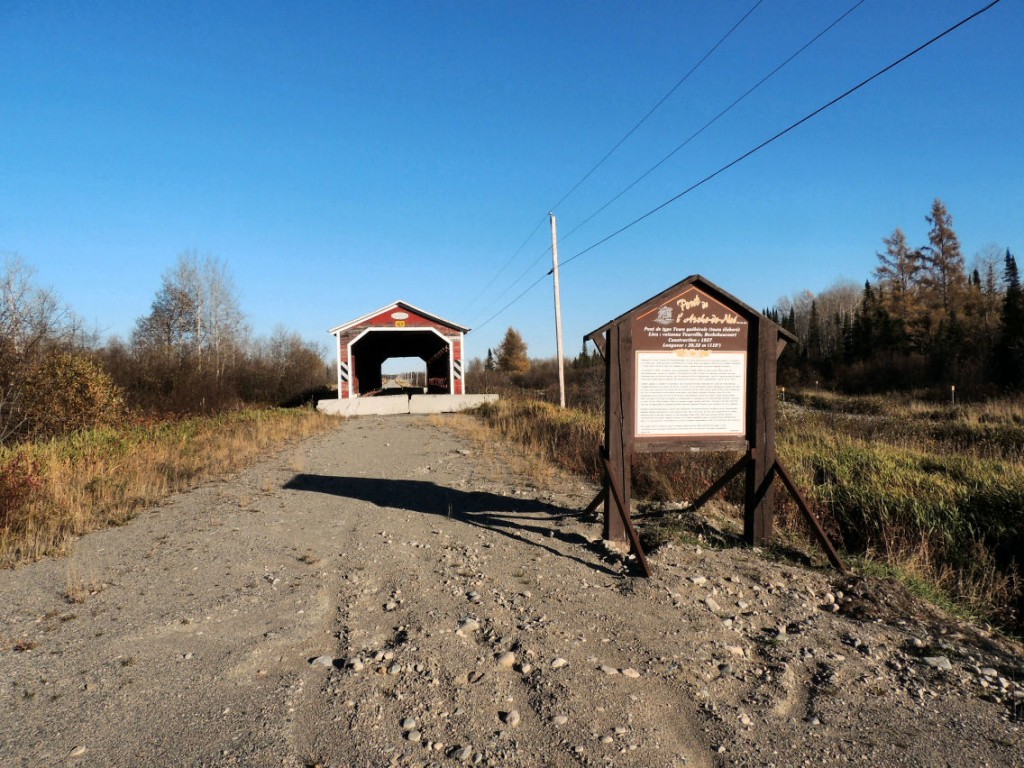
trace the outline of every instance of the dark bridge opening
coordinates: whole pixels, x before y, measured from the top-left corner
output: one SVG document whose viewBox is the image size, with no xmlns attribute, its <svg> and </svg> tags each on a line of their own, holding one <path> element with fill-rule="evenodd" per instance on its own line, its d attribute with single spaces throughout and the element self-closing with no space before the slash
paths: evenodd
<svg viewBox="0 0 1024 768">
<path fill-rule="evenodd" d="M 414 357 L 423 360 L 426 365 L 427 392 L 431 394 L 447 394 L 451 392 L 451 351 L 450 342 L 431 330 L 369 330 L 351 346 L 351 359 L 354 376 L 352 383 L 357 394 L 366 395 L 381 391 L 383 387 L 382 365 L 390 358 Z"/>
</svg>

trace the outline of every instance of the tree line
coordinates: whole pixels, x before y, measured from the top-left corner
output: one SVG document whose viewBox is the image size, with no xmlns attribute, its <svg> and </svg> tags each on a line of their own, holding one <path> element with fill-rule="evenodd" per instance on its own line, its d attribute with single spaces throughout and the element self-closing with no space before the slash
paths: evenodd
<svg viewBox="0 0 1024 768">
<path fill-rule="evenodd" d="M 1024 391 L 1024 293 L 1015 256 L 1009 249 L 989 246 L 976 255 L 969 269 L 950 214 L 942 200 L 935 199 L 925 220 L 929 226 L 927 242 L 913 247 L 899 226 L 882 243 L 872 277 L 861 284 L 842 280 L 816 295 L 806 290 L 781 299 L 764 313 L 796 335 L 800 342 L 787 346 L 780 361 L 779 382 L 783 385 L 820 385 L 852 392 L 906 391 L 956 387 L 965 395 L 979 397 Z M 469 368 L 472 389 L 512 387 L 557 396 L 556 360 L 530 360 L 523 337 L 511 326 L 498 346 Z M 567 371 L 567 396 L 580 407 L 595 407 L 601 395 L 599 357 L 584 346 Z"/>
<path fill-rule="evenodd" d="M 925 219 L 929 226 L 927 243 L 914 247 L 899 226 L 884 240 L 873 274 L 862 286 L 841 282 L 816 296 L 806 291 L 781 300 L 767 314 L 800 338 L 800 344 L 788 347 L 780 361 L 779 382 L 793 384 L 821 383 L 853 392 L 922 389 L 937 385 L 962 387 L 979 396 L 1024 389 L 1024 301 L 1016 259 L 1009 249 L 990 247 L 978 254 L 969 270 L 950 214 L 941 200 L 936 199 Z"/>
<path fill-rule="evenodd" d="M 38 439 L 123 419 L 132 414 L 163 416 L 214 412 L 248 404 L 283 404 L 324 387 L 331 377 L 321 348 L 279 325 L 268 338 L 253 338 L 226 265 L 218 258 L 187 251 L 164 273 L 148 313 L 137 320 L 129 339 L 103 338 L 86 330 L 80 318 L 51 292 L 34 284 L 34 270 L 16 255 L 3 256 L 0 274 L 0 445 L 26 439 Z"/>
</svg>

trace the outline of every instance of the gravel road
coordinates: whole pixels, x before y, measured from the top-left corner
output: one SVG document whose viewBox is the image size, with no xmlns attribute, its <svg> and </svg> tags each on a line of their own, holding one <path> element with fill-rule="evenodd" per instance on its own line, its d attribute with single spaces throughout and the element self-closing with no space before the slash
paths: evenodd
<svg viewBox="0 0 1024 768">
<path fill-rule="evenodd" d="M 355 418 L 233 476 L 174 497 L 123 526 L 79 539 L 71 557 L 0 572 L 0 765 L 7 766 L 632 766 L 1024 766 L 1021 648 L 917 605 L 894 584 L 847 579 L 740 548 L 712 549 L 695 543 L 664 547 L 652 555 L 653 579 L 633 578 L 600 541 L 600 525 L 577 517 L 596 490 L 571 477 L 522 473 L 513 449 L 465 437 L 466 416 Z"/>
</svg>

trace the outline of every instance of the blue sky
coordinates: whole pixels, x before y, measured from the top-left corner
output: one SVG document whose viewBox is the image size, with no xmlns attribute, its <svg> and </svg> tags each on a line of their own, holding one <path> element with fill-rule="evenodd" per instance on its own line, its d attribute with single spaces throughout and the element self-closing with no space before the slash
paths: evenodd
<svg viewBox="0 0 1024 768">
<path fill-rule="evenodd" d="M 328 343 L 327 329 L 399 298 L 476 329 L 467 340 L 469 355 L 482 357 L 510 325 L 519 329 L 536 357 L 555 353 L 550 278 L 494 320 L 481 324 L 550 268 L 548 211 L 754 5 L 755 0 L 648 2 L 79 3 L 8 0 L 0 6 L 0 179 L 0 252 L 19 254 L 91 327 L 124 337 L 149 307 L 163 273 L 185 249 L 216 256 L 227 264 L 255 334 L 267 334 L 278 322 L 312 340 Z M 802 289 L 819 292 L 841 277 L 861 281 L 870 276 L 883 238 L 899 225 L 914 245 L 926 242 L 926 215 L 935 196 L 946 202 L 968 259 L 988 245 L 1024 252 L 1024 3 L 1005 0 L 987 13 L 674 204 L 569 264 L 561 273 L 566 352 L 576 354 L 582 335 L 689 274 L 700 273 L 757 308 Z M 849 8 L 855 0 L 766 0 L 578 190 L 556 208 L 563 261 L 701 179 L 972 12 L 985 2 L 866 0 L 827 34 L 623 197 L 573 234 L 569 232 Z"/>
</svg>

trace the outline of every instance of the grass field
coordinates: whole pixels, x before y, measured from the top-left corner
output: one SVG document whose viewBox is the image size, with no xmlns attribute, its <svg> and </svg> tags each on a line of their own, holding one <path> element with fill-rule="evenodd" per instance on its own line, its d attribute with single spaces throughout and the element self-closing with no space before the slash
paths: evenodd
<svg viewBox="0 0 1024 768">
<path fill-rule="evenodd" d="M 1024 591 L 1019 572 L 1024 545 L 1024 403 L 1003 401 L 953 407 L 920 402 L 909 398 L 843 397 L 818 393 L 792 393 L 779 410 L 778 455 L 816 506 L 828 531 L 860 569 L 889 572 L 921 592 L 989 621 L 1021 631 L 1020 608 Z M 567 469 L 599 482 L 597 447 L 603 440 L 603 420 L 599 415 L 526 400 L 508 399 L 481 412 L 489 425 Z M 734 454 L 638 455 L 634 465 L 634 492 L 637 497 L 681 501 L 696 498 L 736 460 Z M 800 532 L 801 525 L 791 505 L 780 502 L 776 517 L 783 531 Z M 727 501 L 740 502 L 739 483 L 722 492 Z"/>
<path fill-rule="evenodd" d="M 75 535 L 128 521 L 138 510 L 217 475 L 238 470 L 266 451 L 329 429 L 338 422 L 308 409 L 253 409 L 212 416 L 83 431 L 63 438 L 0 449 L 0 565 L 6 566 L 60 552 Z"/>
</svg>

